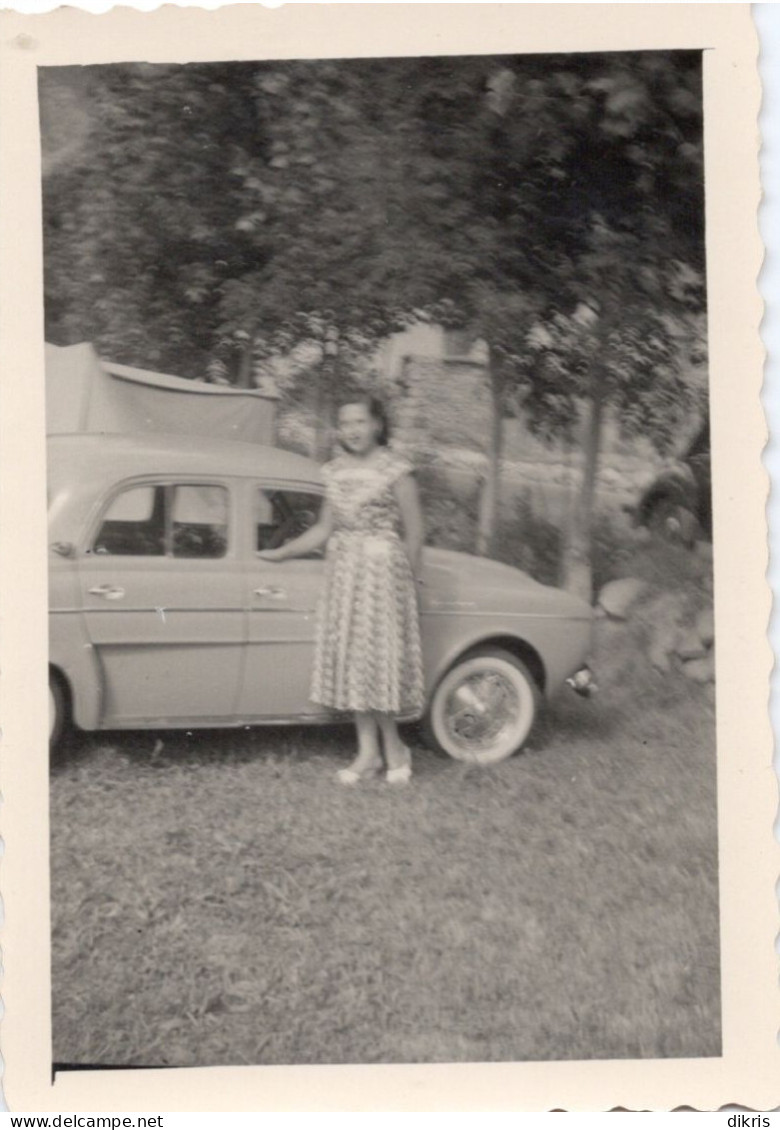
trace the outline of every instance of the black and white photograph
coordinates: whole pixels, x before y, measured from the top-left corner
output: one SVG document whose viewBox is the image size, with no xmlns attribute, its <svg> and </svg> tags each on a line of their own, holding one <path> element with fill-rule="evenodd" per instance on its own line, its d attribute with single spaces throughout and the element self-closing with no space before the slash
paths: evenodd
<svg viewBox="0 0 780 1130">
<path fill-rule="evenodd" d="M 50 438 L 52 815 L 54 1064 L 159 1065 L 617 1058 L 718 1055 L 720 1048 L 712 585 L 702 147 L 702 52 L 655 52 L 111 66 L 41 69 L 48 432 Z"/>
<path fill-rule="evenodd" d="M 720 547 L 711 458 L 712 350 L 705 101 L 706 46 L 524 50 L 516 35 L 503 51 L 288 52 L 186 62 L 139 54 L 112 61 L 37 65 L 46 502 L 50 1074 L 53 1081 L 103 1069 L 672 1061 L 716 1062 L 725 1056 L 717 733 L 722 692 L 714 600 Z"/>
</svg>

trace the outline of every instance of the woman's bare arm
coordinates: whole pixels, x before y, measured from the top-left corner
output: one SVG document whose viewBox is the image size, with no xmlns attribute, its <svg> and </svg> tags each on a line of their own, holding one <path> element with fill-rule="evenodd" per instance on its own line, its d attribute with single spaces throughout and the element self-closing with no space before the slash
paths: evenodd
<svg viewBox="0 0 780 1130">
<path fill-rule="evenodd" d="M 257 558 L 269 561 L 282 561 L 286 559 L 303 556 L 318 549 L 326 543 L 333 531 L 333 515 L 330 503 L 325 499 L 317 522 L 302 534 L 281 546 L 274 549 L 257 551 Z"/>
<path fill-rule="evenodd" d="M 424 538 L 424 522 L 417 484 L 411 474 L 404 474 L 395 482 L 395 491 L 402 518 L 407 551 L 415 578 L 420 579 Z"/>
</svg>

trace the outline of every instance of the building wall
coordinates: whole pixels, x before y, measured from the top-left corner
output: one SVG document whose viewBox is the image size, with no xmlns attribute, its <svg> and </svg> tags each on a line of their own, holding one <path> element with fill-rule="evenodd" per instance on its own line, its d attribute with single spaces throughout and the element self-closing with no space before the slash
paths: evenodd
<svg viewBox="0 0 780 1130">
<path fill-rule="evenodd" d="M 484 370 L 473 367 L 448 365 L 439 360 L 413 357 L 408 360 L 396 411 L 398 433 L 405 443 L 425 447 L 450 446 L 471 448 L 482 453 L 486 450 L 490 423 L 490 408 Z"/>
<path fill-rule="evenodd" d="M 485 370 L 486 350 L 483 342 L 475 342 L 466 353 L 456 335 L 449 335 L 438 326 L 421 325 L 389 339 L 380 350 L 380 370 L 396 390 L 394 415 L 398 438 L 411 447 L 429 449 L 448 446 L 486 453 L 490 434 L 490 403 Z M 531 434 L 521 415 L 503 422 L 504 455 L 507 460 L 539 462 L 576 462 L 581 444 L 547 443 Z M 621 439 L 617 415 L 607 412 L 603 431 L 602 461 L 605 465 L 629 462 L 656 466 L 659 460 L 651 445 L 640 437 L 634 440 Z"/>
</svg>

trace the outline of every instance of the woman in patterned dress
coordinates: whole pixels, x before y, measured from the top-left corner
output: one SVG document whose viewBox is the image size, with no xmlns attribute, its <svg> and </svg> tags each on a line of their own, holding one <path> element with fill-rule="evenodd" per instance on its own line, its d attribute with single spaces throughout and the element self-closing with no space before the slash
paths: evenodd
<svg viewBox="0 0 780 1130">
<path fill-rule="evenodd" d="M 343 784 L 355 784 L 381 771 L 380 734 L 390 783 L 406 783 L 411 775 L 411 755 L 398 733 L 396 717 L 420 715 L 424 696 L 416 581 L 420 574 L 423 533 L 422 513 L 410 463 L 388 449 L 388 426 L 381 403 L 372 396 L 360 396 L 343 403 L 338 412 L 338 436 L 344 452 L 322 468 L 327 492 L 317 524 L 282 547 L 257 554 L 266 560 L 277 561 L 307 553 L 327 543 L 324 591 L 319 611 L 311 692 L 312 702 L 354 713 L 359 749 L 351 767 L 339 771 L 338 778 Z"/>
</svg>

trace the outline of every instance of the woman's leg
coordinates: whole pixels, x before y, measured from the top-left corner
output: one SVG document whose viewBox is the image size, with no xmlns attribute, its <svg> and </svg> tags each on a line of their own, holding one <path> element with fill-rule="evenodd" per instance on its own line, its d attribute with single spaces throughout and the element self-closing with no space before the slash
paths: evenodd
<svg viewBox="0 0 780 1130">
<path fill-rule="evenodd" d="M 376 718 L 371 712 L 356 712 L 354 717 L 358 741 L 358 754 L 350 768 L 358 773 L 377 765 L 381 765 L 381 755 L 378 740 L 378 731 Z"/>
<path fill-rule="evenodd" d="M 410 764 L 410 752 L 403 742 L 398 731 L 396 719 L 393 715 L 380 713 L 375 716 L 382 735 L 385 757 L 389 769 L 396 769 Z"/>
</svg>

